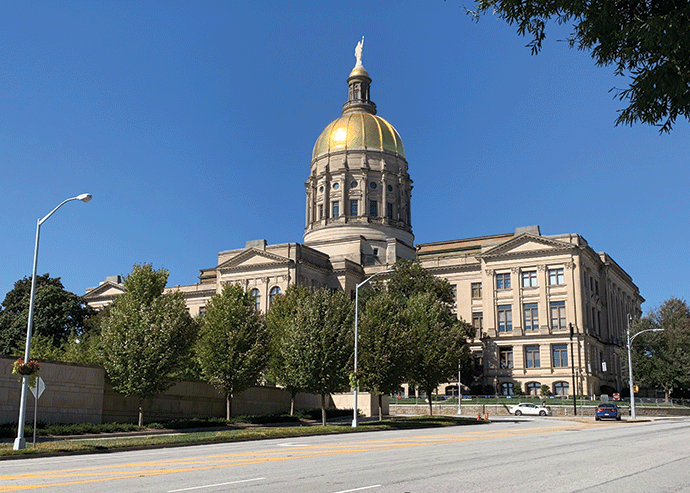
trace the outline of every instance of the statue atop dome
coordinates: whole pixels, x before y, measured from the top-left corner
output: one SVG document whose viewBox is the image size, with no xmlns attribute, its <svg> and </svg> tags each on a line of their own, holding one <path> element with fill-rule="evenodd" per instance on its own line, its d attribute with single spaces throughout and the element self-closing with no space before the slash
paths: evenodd
<svg viewBox="0 0 690 493">
<path fill-rule="evenodd" d="M 364 36 L 362 36 L 362 40 L 357 43 L 355 50 L 356 64 L 354 68 L 364 68 L 362 62 L 362 55 L 364 40 Z"/>
</svg>

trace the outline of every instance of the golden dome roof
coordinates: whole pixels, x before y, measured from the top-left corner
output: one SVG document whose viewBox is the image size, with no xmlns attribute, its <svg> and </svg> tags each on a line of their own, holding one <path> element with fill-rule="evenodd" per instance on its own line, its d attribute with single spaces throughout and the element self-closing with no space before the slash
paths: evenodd
<svg viewBox="0 0 690 493">
<path fill-rule="evenodd" d="M 329 124 L 320 135 L 314 146 L 312 159 L 327 153 L 340 150 L 362 149 L 388 151 L 405 157 L 403 143 L 396 129 L 384 119 L 371 113 L 358 111 L 358 112 L 347 113 Z"/>
</svg>

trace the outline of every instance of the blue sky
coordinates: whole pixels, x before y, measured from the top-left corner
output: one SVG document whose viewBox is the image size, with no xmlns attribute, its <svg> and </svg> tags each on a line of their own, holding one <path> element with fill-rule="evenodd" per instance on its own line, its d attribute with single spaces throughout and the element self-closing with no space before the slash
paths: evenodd
<svg viewBox="0 0 690 493">
<path fill-rule="evenodd" d="M 596 251 L 606 251 L 635 279 L 649 311 L 671 296 L 689 299 L 690 125 L 680 120 L 669 136 L 650 126 L 614 127 L 616 111 L 624 106 L 610 89 L 626 87 L 627 79 L 614 76 L 612 67 L 597 68 L 588 53 L 567 48 L 568 26 L 551 26 L 542 53 L 534 57 L 512 27 L 489 15 L 476 22 L 464 14 L 462 1 L 335 1 L 324 2 L 156 1 L 5 2 L 0 9 L 0 233 L 0 297 L 31 270 L 36 222 L 64 199 L 85 192 L 94 194 L 91 203 L 70 202 L 42 225 L 38 272 L 61 278 L 67 289 L 81 295 L 109 275 L 128 274 L 136 262 L 170 270 L 169 285 L 195 283 L 200 269 L 215 266 L 218 251 L 244 247 L 246 240 L 265 238 L 270 243 L 302 241 L 306 182 L 314 142 L 324 127 L 338 116 L 347 96 L 346 79 L 355 62 L 354 45 L 365 35 L 363 62 L 373 80 L 370 93 L 380 112 L 402 135 L 413 183 L 412 226 L 418 243 L 512 232 L 516 226 L 539 224 L 543 234 L 580 233 Z"/>
</svg>

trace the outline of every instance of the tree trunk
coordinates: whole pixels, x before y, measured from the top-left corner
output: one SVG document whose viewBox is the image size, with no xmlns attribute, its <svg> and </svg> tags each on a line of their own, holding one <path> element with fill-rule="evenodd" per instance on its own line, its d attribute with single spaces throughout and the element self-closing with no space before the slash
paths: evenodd
<svg viewBox="0 0 690 493">
<path fill-rule="evenodd" d="M 429 392 L 427 392 L 427 398 L 429 405 L 429 416 L 433 416 L 432 398 L 432 394 Z"/>
<path fill-rule="evenodd" d="M 321 394 L 321 401 L 322 421 L 322 426 L 326 426 L 326 409 L 325 405 L 326 399 L 325 394 Z"/>
<path fill-rule="evenodd" d="M 379 421 L 382 421 L 382 394 L 378 394 L 378 407 Z"/>
<path fill-rule="evenodd" d="M 232 394 L 228 393 L 227 395 L 226 393 L 226 420 L 228 421 L 231 419 L 232 415 Z"/>
<path fill-rule="evenodd" d="M 665 403 L 668 404 L 669 404 L 670 400 L 671 389 L 670 388 L 666 388 L 664 389 L 665 399 Z"/>
<path fill-rule="evenodd" d="M 142 427 L 143 425 L 143 401 L 140 397 L 138 404 L 138 412 L 139 410 L 138 417 L 138 426 Z"/>
<path fill-rule="evenodd" d="M 295 407 L 295 403 L 297 391 L 293 390 L 291 391 L 290 410 L 290 416 L 294 415 Z"/>
</svg>

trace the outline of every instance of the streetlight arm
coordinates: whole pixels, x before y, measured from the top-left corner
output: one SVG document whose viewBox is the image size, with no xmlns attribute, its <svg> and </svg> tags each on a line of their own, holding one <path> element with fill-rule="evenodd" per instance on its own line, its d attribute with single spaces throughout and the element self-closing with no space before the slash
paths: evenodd
<svg viewBox="0 0 690 493">
<path fill-rule="evenodd" d="M 89 202 L 92 198 L 92 194 L 85 193 L 75 197 L 69 198 L 63 201 L 44 217 L 38 221 L 38 228 L 54 213 L 63 205 L 68 202 L 75 200 L 80 200 L 84 202 Z"/>
</svg>

